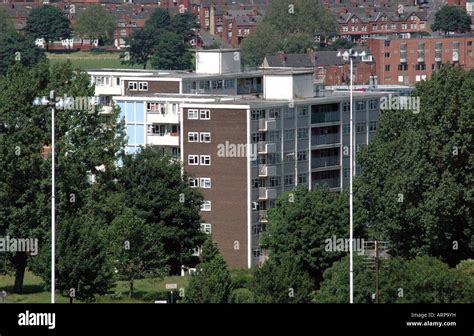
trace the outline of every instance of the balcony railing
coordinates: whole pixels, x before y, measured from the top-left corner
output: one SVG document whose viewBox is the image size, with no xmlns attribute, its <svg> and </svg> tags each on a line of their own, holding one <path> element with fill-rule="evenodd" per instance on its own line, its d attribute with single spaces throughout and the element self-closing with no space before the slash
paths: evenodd
<svg viewBox="0 0 474 336">
<path fill-rule="evenodd" d="M 259 165 L 259 169 L 258 174 L 259 177 L 276 176 L 276 166 L 263 165 Z"/>
<path fill-rule="evenodd" d="M 322 179 L 314 180 L 313 182 L 313 186 L 319 185 L 320 186 L 327 186 L 330 188 L 339 188 L 340 186 L 340 179 L 338 178 L 331 178 L 329 179 Z"/>
<path fill-rule="evenodd" d="M 259 122 L 259 126 L 258 124 L 259 131 L 272 131 L 276 129 L 276 124 L 275 120 L 268 120 L 260 119 Z"/>
<path fill-rule="evenodd" d="M 271 188 L 261 187 L 263 188 L 259 188 L 259 198 L 260 200 L 275 199 L 276 197 L 276 190 Z"/>
<path fill-rule="evenodd" d="M 259 142 L 258 145 L 258 152 L 259 154 L 274 153 L 276 152 L 276 144 L 272 142 Z"/>
<path fill-rule="evenodd" d="M 258 85 L 240 86 L 237 87 L 237 93 L 238 95 L 245 94 L 261 93 L 263 92 L 261 83 Z"/>
<path fill-rule="evenodd" d="M 266 222 L 268 221 L 267 216 L 267 210 L 260 210 L 259 213 L 259 222 L 267 223 Z"/>
<path fill-rule="evenodd" d="M 340 143 L 340 134 L 338 133 L 333 133 L 329 134 L 314 134 L 312 135 L 311 144 L 313 146 L 329 144 L 336 144 Z"/>
<path fill-rule="evenodd" d="M 318 158 L 313 157 L 312 160 L 311 164 L 312 168 L 321 168 L 333 166 L 336 166 L 340 164 L 340 157 L 338 156 L 329 156 L 327 157 L 316 157 Z"/>
<path fill-rule="evenodd" d="M 323 112 L 313 113 L 311 117 L 311 122 L 314 123 L 318 123 L 335 122 L 340 120 L 339 117 L 339 111 L 334 111 L 332 112 Z"/>
</svg>

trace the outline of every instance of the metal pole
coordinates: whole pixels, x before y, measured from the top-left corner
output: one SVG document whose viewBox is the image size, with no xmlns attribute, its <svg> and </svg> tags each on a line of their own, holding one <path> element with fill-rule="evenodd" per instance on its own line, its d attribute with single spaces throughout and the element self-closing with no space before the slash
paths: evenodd
<svg viewBox="0 0 474 336">
<path fill-rule="evenodd" d="M 349 300 L 352 305 L 353 302 L 353 171 L 354 173 L 353 160 L 355 155 L 353 147 L 354 140 L 353 137 L 354 134 L 353 129 L 353 59 L 350 51 L 350 54 L 350 111 L 350 182 L 349 206 L 350 216 L 350 237 L 349 235 L 350 243 L 350 296 Z"/>
<path fill-rule="evenodd" d="M 52 183 L 51 210 L 51 303 L 55 304 L 55 102 L 55 92 L 51 90 L 50 95 L 50 102 L 52 107 L 51 126 L 51 130 L 52 138 L 51 142 L 52 160 L 51 166 L 52 172 Z"/>
<path fill-rule="evenodd" d="M 378 246 L 378 242 L 376 239 L 375 244 L 375 259 L 376 277 L 376 303 L 380 303 L 379 284 L 379 257 Z"/>
</svg>

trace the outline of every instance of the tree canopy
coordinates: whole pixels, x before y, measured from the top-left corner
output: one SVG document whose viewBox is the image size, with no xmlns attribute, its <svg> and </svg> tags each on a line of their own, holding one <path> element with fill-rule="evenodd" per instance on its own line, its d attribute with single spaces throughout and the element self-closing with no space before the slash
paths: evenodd
<svg viewBox="0 0 474 336">
<path fill-rule="evenodd" d="M 471 27 L 472 21 L 465 8 L 458 6 L 454 6 L 444 5 L 435 15 L 435 20 L 431 27 L 432 31 L 443 31 L 445 34 L 450 32 L 461 33 L 471 32 Z"/>
<path fill-rule="evenodd" d="M 107 10 L 102 6 L 95 4 L 86 6 L 85 10 L 80 12 L 77 16 L 76 22 L 74 26 L 74 33 L 79 37 L 89 39 L 96 39 L 100 42 L 106 42 L 111 40 L 117 25 L 115 17 Z"/>
<path fill-rule="evenodd" d="M 408 258 L 413 258 L 419 255 L 430 255 L 442 258 L 452 266 L 474 254 L 474 247 L 474 203 L 473 183 L 474 163 L 472 155 L 474 148 L 473 134 L 474 98 L 472 94 L 474 87 L 474 80 L 461 68 L 446 65 L 440 70 L 435 72 L 431 80 L 419 84 L 412 96 L 420 98 L 420 110 L 418 114 L 408 110 L 381 110 L 380 125 L 374 140 L 357 156 L 363 171 L 356 185 L 355 195 L 364 211 L 371 237 L 381 240 L 388 240 L 391 245 L 391 254 Z"/>
<path fill-rule="evenodd" d="M 71 36 L 70 22 L 66 15 L 58 8 L 48 5 L 43 5 L 45 6 L 36 7 L 32 9 L 26 20 L 25 33 L 35 39 L 40 38 L 44 38 L 47 48 L 50 43 L 56 40 L 60 40 L 68 38 Z"/>
</svg>

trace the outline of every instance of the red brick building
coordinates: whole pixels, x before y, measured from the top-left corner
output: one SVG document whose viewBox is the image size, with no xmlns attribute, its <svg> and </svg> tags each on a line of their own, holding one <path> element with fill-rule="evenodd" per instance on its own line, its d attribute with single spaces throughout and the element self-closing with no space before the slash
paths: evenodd
<svg viewBox="0 0 474 336">
<path fill-rule="evenodd" d="M 390 39 L 374 38 L 368 40 L 368 46 L 371 51 L 375 61 L 376 72 L 379 84 L 396 84 L 411 85 L 423 80 L 428 80 L 433 72 L 443 64 L 449 63 L 458 65 L 467 71 L 474 68 L 474 35 L 468 36 L 432 37 L 405 39 Z"/>
</svg>

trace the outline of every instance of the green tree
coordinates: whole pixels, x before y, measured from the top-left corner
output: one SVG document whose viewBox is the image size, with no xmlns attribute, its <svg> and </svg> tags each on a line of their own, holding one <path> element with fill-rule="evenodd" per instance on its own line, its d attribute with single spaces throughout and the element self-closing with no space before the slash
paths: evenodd
<svg viewBox="0 0 474 336">
<path fill-rule="evenodd" d="M 461 270 L 448 268 L 448 265 L 436 258 L 428 256 L 424 256 L 411 260 L 406 260 L 399 258 L 393 258 L 382 262 L 379 275 L 380 303 L 471 303 L 474 299 L 474 287 L 467 274 Z M 324 279 L 317 294 L 317 303 L 349 303 L 349 286 L 348 257 L 336 262 L 324 274 Z M 371 295 L 375 293 L 375 274 L 359 256 L 354 262 L 354 303 L 370 303 L 374 302 Z"/>
<path fill-rule="evenodd" d="M 84 11 L 82 11 L 78 14 L 76 22 L 74 26 L 74 34 L 82 38 L 91 39 L 96 39 L 100 41 L 106 42 L 111 40 L 117 25 L 115 17 L 107 10 L 102 6 L 95 4 L 87 6 Z"/>
<path fill-rule="evenodd" d="M 341 258 L 342 254 L 334 249 L 326 250 L 328 239 L 348 237 L 349 218 L 347 194 L 332 193 L 328 188 L 315 187 L 311 192 L 304 188 L 298 188 L 294 191 L 283 195 L 278 200 L 275 208 L 268 210 L 269 223 L 262 239 L 261 245 L 269 249 L 270 258 L 278 262 L 287 254 L 295 255 L 316 282 L 321 279 L 323 271 L 335 261 Z"/>
<path fill-rule="evenodd" d="M 431 26 L 431 30 L 436 31 L 442 31 L 446 34 L 450 32 L 462 33 L 471 32 L 471 27 L 472 21 L 465 8 L 458 6 L 454 6 L 444 5 L 435 15 L 435 21 Z"/>
<path fill-rule="evenodd" d="M 337 38 L 336 40 L 322 49 L 322 50 L 331 51 L 336 51 L 340 49 L 349 49 L 353 47 L 354 45 L 350 40 L 343 38 Z"/>
<path fill-rule="evenodd" d="M 224 258 L 220 254 L 215 243 L 209 238 L 204 243 L 202 247 L 202 262 L 197 265 L 195 273 L 191 276 L 188 288 L 185 293 L 184 300 L 185 303 L 228 303 L 232 283 L 231 276 Z"/>
<path fill-rule="evenodd" d="M 255 298 L 255 296 L 252 291 L 246 288 L 236 288 L 238 289 L 233 289 L 230 295 L 230 297 L 229 302 L 233 304 L 249 304 L 256 303 Z"/>
<path fill-rule="evenodd" d="M 125 197 L 125 202 L 139 218 L 141 218 L 156 231 L 156 235 L 162 237 L 166 254 L 169 258 L 169 265 L 173 274 L 180 274 L 181 266 L 192 260 L 192 250 L 203 242 L 204 235 L 200 230 L 200 206 L 202 202 L 202 197 L 196 190 L 189 187 L 186 177 L 181 177 L 181 167 L 180 163 L 161 153 L 159 149 L 151 147 L 144 147 L 138 154 L 125 156 L 118 177 L 118 184 Z"/>
<path fill-rule="evenodd" d="M 241 44 L 242 54 L 242 58 L 245 64 L 252 66 L 256 66 L 261 65 L 265 56 L 272 55 L 281 50 L 287 53 L 303 52 L 310 47 L 314 47 L 314 37 L 318 35 L 325 39 L 336 33 L 337 27 L 337 23 L 332 13 L 324 7 L 319 0 L 275 0 L 270 3 L 264 19 L 257 27 Z"/>
<path fill-rule="evenodd" d="M 34 65 L 45 59 L 44 52 L 34 44 L 34 41 L 30 38 L 25 37 L 14 30 L 6 33 L 0 33 L 0 75 L 6 74 L 8 68 L 17 62 L 29 67 Z"/>
<path fill-rule="evenodd" d="M 161 8 L 156 8 L 150 16 L 146 23 L 146 27 L 149 28 L 156 33 L 158 32 L 162 32 L 168 30 L 168 28 L 170 28 L 172 20 L 167 9 Z"/>
<path fill-rule="evenodd" d="M 138 217 L 129 209 L 125 209 L 121 215 L 115 219 L 107 229 L 105 236 L 110 245 L 109 250 L 115 267 L 121 279 L 129 282 L 129 298 L 133 296 L 134 281 L 141 278 L 162 276 L 167 273 L 166 264 L 167 260 L 161 238 L 150 224 L 145 223 L 145 221 Z"/>
<path fill-rule="evenodd" d="M 61 224 L 58 228 L 58 233 L 56 243 L 56 253 L 57 257 L 56 270 L 56 285 L 61 294 L 70 297 L 71 304 L 74 298 L 88 302 L 95 301 L 95 295 L 105 295 L 113 285 L 113 276 L 112 265 L 107 255 L 107 246 L 99 234 L 99 229 L 90 213 L 81 213 L 73 216 L 69 216 L 61 220 Z M 50 289 L 50 249 L 43 249 L 41 255 L 37 258 L 42 260 L 38 263 L 33 263 L 33 268 L 36 274 L 40 274 L 45 282 L 46 287 Z"/>
<path fill-rule="evenodd" d="M 314 283 L 309 274 L 304 269 L 301 262 L 299 262 L 296 256 L 288 254 L 281 258 L 278 262 L 271 258 L 264 263 L 261 267 L 256 269 L 254 275 L 251 287 L 255 297 L 255 301 L 259 303 L 311 303 L 313 294 Z"/>
<path fill-rule="evenodd" d="M 27 18 L 26 23 L 25 30 L 28 35 L 35 39 L 38 38 L 44 38 L 46 45 L 46 50 L 49 50 L 49 44 L 54 41 L 69 38 L 71 34 L 70 22 L 66 15 L 59 9 L 52 6 L 47 5 L 33 8 Z"/>
<path fill-rule="evenodd" d="M 171 25 L 172 31 L 182 37 L 184 43 L 189 43 L 189 41 L 195 38 L 195 30 L 200 28 L 199 24 L 195 15 L 187 12 L 181 14 L 175 15 L 171 20 Z"/>
<path fill-rule="evenodd" d="M 355 194 L 366 214 L 371 236 L 380 240 L 389 240 L 391 245 L 391 255 L 412 258 L 418 255 L 433 255 L 441 258 L 453 266 L 472 255 L 474 250 L 474 221 L 473 164 L 472 155 L 474 143 L 471 138 L 474 133 L 472 120 L 474 113 L 474 80 L 460 68 L 446 65 L 434 74 L 431 80 L 418 85 L 412 96 L 420 98 L 420 113 L 404 110 L 382 110 L 380 118 L 380 125 L 373 141 L 357 156 L 363 170 L 356 187 Z"/>
<path fill-rule="evenodd" d="M 50 178 L 51 160 L 42 158 L 40 152 L 44 146 L 49 144 L 51 136 L 51 113 L 49 107 L 38 107 L 31 105 L 35 97 L 48 95 L 52 87 L 56 90 L 58 97 L 71 96 L 77 101 L 93 96 L 94 89 L 87 73 L 72 68 L 71 63 L 54 64 L 51 68 L 48 62 L 43 62 L 34 67 L 28 68 L 16 63 L 4 77 L 0 77 L 0 120 L 6 125 L 6 129 L 0 136 L 0 234 L 7 233 L 14 237 L 38 237 L 40 249 L 49 249 L 46 239 L 50 229 Z M 90 177 L 95 176 L 95 184 L 98 188 L 112 183 L 113 173 L 116 169 L 117 153 L 124 143 L 122 123 L 117 123 L 119 110 L 114 110 L 108 115 L 101 115 L 99 106 L 87 106 L 69 106 L 67 110 L 56 110 L 56 210 L 58 221 L 78 213 L 89 203 Z M 11 262 L 15 269 L 15 291 L 21 293 L 24 273 L 29 257 L 25 252 L 19 252 L 12 256 Z"/>
<path fill-rule="evenodd" d="M 127 39 L 128 49 L 121 56 L 122 63 L 132 65 L 142 65 L 144 70 L 146 69 L 148 62 L 154 51 L 155 39 L 154 32 L 150 29 L 145 27 L 145 28 L 137 30 Z"/>
<path fill-rule="evenodd" d="M 183 38 L 179 35 L 173 32 L 165 32 L 160 37 L 154 48 L 156 50 L 151 59 L 151 64 L 155 69 L 178 70 L 192 69 L 192 55 L 188 48 L 189 46 L 187 42 L 183 42 Z"/>
</svg>

